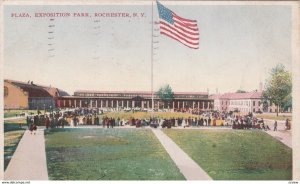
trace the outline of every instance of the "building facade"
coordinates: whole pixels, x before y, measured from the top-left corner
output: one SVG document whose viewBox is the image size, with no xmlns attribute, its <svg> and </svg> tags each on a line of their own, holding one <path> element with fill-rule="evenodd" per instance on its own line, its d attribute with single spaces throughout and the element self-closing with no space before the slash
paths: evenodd
<svg viewBox="0 0 300 184">
<path fill-rule="evenodd" d="M 39 85 L 35 84 L 34 83 L 29 81 L 26 83 L 18 81 L 10 80 L 4 80 L 4 109 L 50 109 L 55 107 L 55 102 L 57 97 L 63 96 L 67 96 L 69 94 L 57 88 L 46 86 Z"/>
<path fill-rule="evenodd" d="M 258 112 L 276 112 L 276 107 L 274 104 L 270 105 L 270 103 L 267 109 L 263 109 L 263 105 L 261 102 L 262 96 L 262 92 L 252 91 L 254 92 L 238 93 L 231 93 L 219 94 L 210 96 L 210 99 L 213 99 L 215 103 L 214 110 L 223 111 L 228 111 L 226 112 L 233 111 L 237 111 L 245 113 L 249 113 L 249 112 L 253 113 Z"/>
<path fill-rule="evenodd" d="M 4 81 L 4 109 L 27 109 L 29 108 L 28 101 L 28 92 L 24 91 L 17 86 L 10 83 L 6 81 Z"/>
<path fill-rule="evenodd" d="M 76 91 L 73 96 L 66 96 L 57 98 L 56 105 L 61 108 L 74 108 L 78 107 L 101 108 L 133 108 L 152 109 L 152 99 L 151 92 L 143 91 Z M 192 109 L 211 110 L 213 107 L 213 100 L 208 98 L 208 93 L 200 92 L 174 92 L 174 99 L 170 102 L 165 102 L 160 99 L 157 95 L 154 95 L 154 109 Z"/>
</svg>

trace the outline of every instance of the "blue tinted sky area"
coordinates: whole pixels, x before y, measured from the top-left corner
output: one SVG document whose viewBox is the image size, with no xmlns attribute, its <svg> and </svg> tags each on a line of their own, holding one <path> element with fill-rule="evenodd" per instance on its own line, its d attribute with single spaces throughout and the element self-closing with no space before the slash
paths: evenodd
<svg viewBox="0 0 300 184">
<path fill-rule="evenodd" d="M 35 83 L 54 86 L 65 90 L 72 94 L 76 90 L 151 90 L 151 21 L 152 13 L 150 5 L 109 5 L 85 6 L 29 6 L 5 5 L 4 10 L 4 78 L 25 81 L 31 80 Z M 210 93 L 214 93 L 217 87 L 220 92 L 231 92 L 240 89 L 251 91 L 257 89 L 260 81 L 264 82 L 270 69 L 280 63 L 284 64 L 288 70 L 291 70 L 291 7 L 282 5 L 209 5 L 165 5 L 181 17 L 197 20 L 200 33 L 200 46 L 198 50 L 190 49 L 158 32 L 159 26 L 155 25 L 155 35 L 159 36 L 154 38 L 155 43 L 154 68 L 154 90 L 158 89 L 162 84 L 170 84 L 174 91 L 206 91 L 209 87 Z M 56 17 L 52 22 L 49 17 L 34 17 L 34 13 L 45 13 L 66 12 L 70 13 L 81 12 L 88 12 L 91 17 Z M 109 13 L 144 13 L 145 17 L 94 17 L 94 13 L 103 13 Z M 29 13 L 32 18 L 11 17 L 12 13 Z M 157 9 L 155 5 L 153 14 L 154 21 L 158 21 Z M 49 25 L 56 25 L 50 28 Z"/>
</svg>

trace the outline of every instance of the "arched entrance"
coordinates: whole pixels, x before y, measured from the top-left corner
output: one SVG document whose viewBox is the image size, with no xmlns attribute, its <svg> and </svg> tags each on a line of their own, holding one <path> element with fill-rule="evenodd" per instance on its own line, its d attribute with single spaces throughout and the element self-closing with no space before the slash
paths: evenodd
<svg viewBox="0 0 300 184">
<path fill-rule="evenodd" d="M 132 101 L 134 101 L 134 107 L 137 107 L 142 108 L 142 103 L 144 99 L 144 98 L 140 96 L 136 96 L 132 98 Z"/>
</svg>

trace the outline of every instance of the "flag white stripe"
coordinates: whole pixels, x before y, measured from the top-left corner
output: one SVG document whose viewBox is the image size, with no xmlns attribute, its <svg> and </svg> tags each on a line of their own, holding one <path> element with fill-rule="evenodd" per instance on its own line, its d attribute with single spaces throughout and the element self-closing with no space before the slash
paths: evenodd
<svg viewBox="0 0 300 184">
<path fill-rule="evenodd" d="M 198 45 L 199 43 L 198 39 L 197 41 L 187 39 L 187 38 L 180 36 L 177 34 L 173 34 L 175 33 L 170 30 L 161 29 L 161 33 L 162 32 L 168 33 L 168 35 L 174 35 L 172 36 L 177 38 L 177 39 L 182 41 L 188 44 L 193 45 Z"/>
<path fill-rule="evenodd" d="M 172 13 L 174 19 L 174 17 L 182 20 L 183 21 L 191 23 L 198 22 L 196 20 L 192 20 L 184 18 L 179 16 L 173 12 Z"/>
<path fill-rule="evenodd" d="M 199 33 L 199 31 L 195 31 L 187 28 L 186 27 L 182 27 L 182 26 L 175 23 L 173 24 L 175 25 L 173 25 L 166 21 L 162 19 L 159 20 L 162 21 L 167 24 L 168 24 L 173 27 L 177 29 L 179 28 L 180 30 L 186 33 L 200 34 Z"/>
<path fill-rule="evenodd" d="M 168 32 L 162 31 L 161 30 L 161 34 L 163 34 L 167 35 L 167 36 L 172 38 L 173 39 L 178 40 L 176 41 L 180 42 L 185 45 L 189 47 L 194 49 L 198 49 L 199 48 L 198 45 L 193 45 L 186 42 L 182 40 L 177 39 L 174 35 L 170 35 Z"/>
<path fill-rule="evenodd" d="M 165 35 L 174 39 L 191 48 L 198 48 L 199 42 L 199 32 L 188 29 L 188 30 L 180 25 L 173 25 L 162 19 L 160 19 L 160 32 L 165 34 Z M 188 33 L 198 34 L 197 35 L 193 35 Z M 182 35 L 178 33 L 186 34 L 184 35 Z M 170 25 L 168 26 L 165 25 Z M 189 38 L 194 38 L 192 39 Z M 186 31 L 183 31 L 184 30 Z"/>
<path fill-rule="evenodd" d="M 173 19 L 177 21 L 182 23 L 183 24 L 189 26 L 187 27 L 197 28 L 197 21 L 196 23 L 194 22 L 190 22 L 184 21 L 180 19 L 176 18 L 178 17 L 173 17 Z"/>
<path fill-rule="evenodd" d="M 168 9 L 158 3 L 158 7 L 160 15 L 160 33 L 172 39 L 177 41 L 190 48 L 197 49 L 199 48 L 199 31 L 197 23 L 197 21 L 184 18 L 177 15 L 175 13 Z M 161 9 L 161 6 L 165 8 L 166 9 Z M 169 14 L 171 13 L 172 15 Z"/>
<path fill-rule="evenodd" d="M 162 24 L 161 22 L 160 27 L 163 27 L 167 29 L 170 29 L 170 27 L 174 29 L 174 31 L 178 32 L 180 35 L 180 33 L 183 34 L 185 34 L 181 36 L 184 36 L 185 35 L 189 37 L 193 39 L 199 39 L 199 35 L 197 34 L 198 35 L 190 34 L 187 32 L 182 31 L 182 30 L 171 25 L 167 23 L 162 21 L 162 22 L 166 24 Z M 169 26 L 166 26 L 167 25 Z"/>
<path fill-rule="evenodd" d="M 186 25 L 183 23 L 179 21 L 175 20 L 174 19 L 174 24 L 175 24 L 189 30 L 197 32 L 198 31 L 198 27 L 196 26 L 190 26 Z"/>
</svg>

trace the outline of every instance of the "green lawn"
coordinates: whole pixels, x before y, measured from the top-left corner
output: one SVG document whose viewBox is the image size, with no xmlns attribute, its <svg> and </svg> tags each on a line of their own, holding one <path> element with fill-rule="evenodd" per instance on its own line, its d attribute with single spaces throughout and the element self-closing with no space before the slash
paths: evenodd
<svg viewBox="0 0 300 184">
<path fill-rule="evenodd" d="M 26 121 L 27 120 L 22 119 L 24 120 L 18 120 L 8 121 L 4 121 L 4 132 L 12 131 L 21 130 L 25 130 L 27 128 Z M 20 126 L 21 123 L 21 128 Z"/>
<path fill-rule="evenodd" d="M 185 179 L 155 136 L 149 129 L 56 129 L 45 132 L 46 144 L 46 150 L 49 179 L 54 180 L 183 180 Z"/>
<path fill-rule="evenodd" d="M 292 180 L 292 150 L 289 148 L 265 133 L 260 131 L 238 130 L 174 130 L 168 129 L 163 131 L 170 137 L 215 180 Z"/>
<path fill-rule="evenodd" d="M 132 117 L 140 119 L 144 119 L 144 118 L 148 119 L 151 117 L 152 113 L 148 112 L 134 112 L 136 113 L 130 112 L 111 112 L 107 113 L 104 113 L 103 117 L 104 116 L 111 117 L 117 119 L 118 117 L 121 119 L 129 120 L 131 116 Z M 175 112 L 153 112 L 154 117 L 165 118 L 186 118 L 193 117 L 195 118 L 200 116 L 190 114 Z"/>
<path fill-rule="evenodd" d="M 16 131 L 12 131 L 6 132 L 4 134 L 4 169 L 6 169 L 18 145 L 18 144 L 22 137 L 25 131 L 26 130 L 14 130 Z"/>
</svg>

